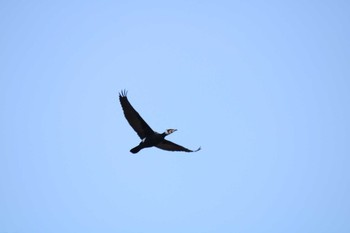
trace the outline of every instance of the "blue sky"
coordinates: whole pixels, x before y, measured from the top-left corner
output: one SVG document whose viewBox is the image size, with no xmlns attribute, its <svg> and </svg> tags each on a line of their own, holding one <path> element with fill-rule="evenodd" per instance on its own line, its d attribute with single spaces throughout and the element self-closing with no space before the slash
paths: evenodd
<svg viewBox="0 0 350 233">
<path fill-rule="evenodd" d="M 350 169 L 349 123 L 350 55 L 350 4 L 346 1 L 0 1 L 0 61 L 1 145 L 0 154 L 0 232 L 121 232 L 126 233 L 155 232 L 266 232 L 271 233 L 350 232 Z M 117 96 L 120 89 L 127 89 L 129 100 L 154 130 L 161 132 L 169 127 L 179 129 L 167 139 L 192 149 L 202 146 L 202 151 L 193 154 L 168 152 L 152 148 L 133 155 L 128 151 L 140 141 L 124 118 Z"/>
</svg>

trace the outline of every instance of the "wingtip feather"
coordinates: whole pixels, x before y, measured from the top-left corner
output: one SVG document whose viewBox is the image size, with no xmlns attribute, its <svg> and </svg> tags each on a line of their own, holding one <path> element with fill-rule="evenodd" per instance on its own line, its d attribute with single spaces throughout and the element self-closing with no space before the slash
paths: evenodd
<svg viewBox="0 0 350 233">
<path fill-rule="evenodd" d="M 119 97 L 126 97 L 128 92 L 126 89 L 124 89 L 119 92 Z"/>
</svg>

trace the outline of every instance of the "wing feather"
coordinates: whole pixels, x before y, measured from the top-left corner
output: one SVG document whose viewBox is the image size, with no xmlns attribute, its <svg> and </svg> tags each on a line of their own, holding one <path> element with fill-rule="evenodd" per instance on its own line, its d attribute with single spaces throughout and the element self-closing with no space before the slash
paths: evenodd
<svg viewBox="0 0 350 233">
<path fill-rule="evenodd" d="M 177 151 L 192 152 L 196 152 L 200 150 L 202 148 L 200 147 L 196 150 L 190 150 L 184 147 L 167 140 L 163 140 L 161 143 L 156 146 L 157 148 L 169 151 Z"/>
<path fill-rule="evenodd" d="M 141 139 L 145 138 L 145 137 L 154 133 L 154 132 L 151 128 L 143 119 L 140 115 L 133 107 L 128 100 L 127 95 L 127 91 L 124 90 L 119 93 L 119 98 L 125 117 L 130 125 L 136 132 Z"/>
</svg>

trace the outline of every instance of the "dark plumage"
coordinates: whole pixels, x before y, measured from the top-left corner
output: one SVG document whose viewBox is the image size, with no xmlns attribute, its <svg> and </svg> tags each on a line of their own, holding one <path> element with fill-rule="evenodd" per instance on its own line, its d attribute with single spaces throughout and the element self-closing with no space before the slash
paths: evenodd
<svg viewBox="0 0 350 233">
<path fill-rule="evenodd" d="M 157 148 L 169 151 L 174 151 L 195 152 L 201 149 L 200 147 L 196 150 L 193 151 L 169 141 L 165 139 L 166 136 L 176 131 L 176 129 L 168 129 L 163 133 L 161 134 L 154 131 L 152 129 L 142 118 L 139 114 L 133 107 L 130 103 L 127 98 L 127 91 L 124 90 L 119 93 L 119 98 L 125 117 L 131 126 L 142 140 L 139 145 L 131 149 L 130 152 L 135 153 L 139 152 L 142 149 L 155 146 Z"/>
</svg>

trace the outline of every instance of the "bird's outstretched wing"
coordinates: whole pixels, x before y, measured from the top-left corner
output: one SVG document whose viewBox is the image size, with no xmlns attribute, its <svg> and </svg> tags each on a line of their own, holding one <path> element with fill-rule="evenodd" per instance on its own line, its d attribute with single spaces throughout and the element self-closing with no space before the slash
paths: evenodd
<svg viewBox="0 0 350 233">
<path fill-rule="evenodd" d="M 182 146 L 176 144 L 172 142 L 167 140 L 163 140 L 161 143 L 156 146 L 157 148 L 169 151 L 177 151 L 192 152 L 196 152 L 200 150 L 202 148 L 200 147 L 196 150 L 190 150 Z"/>
<path fill-rule="evenodd" d="M 128 91 L 124 90 L 119 93 L 119 98 L 125 117 L 129 123 L 131 127 L 135 130 L 139 137 L 142 139 L 149 135 L 153 134 L 154 132 L 151 128 L 142 118 L 139 114 L 132 106 L 128 100 L 127 97 L 127 92 Z"/>
</svg>

